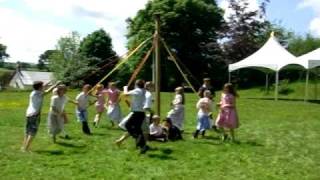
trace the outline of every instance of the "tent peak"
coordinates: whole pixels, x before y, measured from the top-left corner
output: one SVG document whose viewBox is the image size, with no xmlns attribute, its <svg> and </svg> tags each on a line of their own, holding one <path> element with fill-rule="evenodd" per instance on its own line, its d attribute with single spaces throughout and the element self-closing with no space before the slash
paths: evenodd
<svg viewBox="0 0 320 180">
<path fill-rule="evenodd" d="M 270 34 L 270 37 L 274 37 L 275 32 L 273 30 Z"/>
</svg>

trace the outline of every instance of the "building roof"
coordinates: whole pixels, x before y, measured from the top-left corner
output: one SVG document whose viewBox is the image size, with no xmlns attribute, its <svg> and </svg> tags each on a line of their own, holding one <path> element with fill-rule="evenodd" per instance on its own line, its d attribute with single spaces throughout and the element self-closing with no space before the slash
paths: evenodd
<svg viewBox="0 0 320 180">
<path fill-rule="evenodd" d="M 45 84 L 53 80 L 53 73 L 51 72 L 45 72 L 27 71 L 20 71 L 19 76 L 24 85 L 32 85 L 34 81 L 41 81 L 45 83 Z"/>
</svg>

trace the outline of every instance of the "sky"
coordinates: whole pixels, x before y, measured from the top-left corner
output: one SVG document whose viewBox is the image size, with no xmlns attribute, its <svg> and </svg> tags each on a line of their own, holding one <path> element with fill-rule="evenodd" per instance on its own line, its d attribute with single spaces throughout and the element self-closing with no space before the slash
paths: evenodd
<svg viewBox="0 0 320 180">
<path fill-rule="evenodd" d="M 11 57 L 5 61 L 10 62 L 20 61 L 37 63 L 39 55 L 49 49 L 54 49 L 58 39 L 63 36 L 65 36 L 72 31 L 78 31 L 82 37 L 100 28 L 105 29 L 112 37 L 114 50 L 120 55 L 126 53 L 126 25 L 125 20 L 129 17 L 134 17 L 138 10 L 143 8 L 148 0 L 51 0 L 0 0 L 0 43 L 7 46 L 7 52 Z M 308 33 L 320 37 L 320 0 L 271 0 L 267 7 L 267 19 L 273 22 L 279 23 L 283 26 L 301 35 Z M 225 18 L 231 13 L 226 0 L 218 0 L 218 5 L 226 10 Z M 257 9 L 260 0 L 249 0 L 251 10 Z"/>
</svg>

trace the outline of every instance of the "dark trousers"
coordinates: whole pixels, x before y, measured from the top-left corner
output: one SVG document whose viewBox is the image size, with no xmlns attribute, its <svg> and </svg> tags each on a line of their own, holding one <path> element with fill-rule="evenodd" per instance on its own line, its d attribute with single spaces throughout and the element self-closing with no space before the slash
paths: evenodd
<svg viewBox="0 0 320 180">
<path fill-rule="evenodd" d="M 145 113 L 143 112 L 133 112 L 132 116 L 129 119 L 125 126 L 129 134 L 134 138 L 135 138 L 136 142 L 136 146 L 142 148 L 144 148 L 146 145 L 146 141 L 144 137 L 143 132 L 141 127 L 143 122 L 145 118 Z"/>
<path fill-rule="evenodd" d="M 193 135 L 194 135 L 194 138 L 197 138 L 200 132 L 200 130 L 196 130 Z M 202 134 L 200 135 L 205 136 L 206 131 L 205 130 L 200 133 Z"/>
<path fill-rule="evenodd" d="M 90 135 L 91 134 L 90 129 L 88 125 L 88 122 L 87 121 L 83 121 L 82 124 L 82 129 L 83 133 Z"/>
</svg>

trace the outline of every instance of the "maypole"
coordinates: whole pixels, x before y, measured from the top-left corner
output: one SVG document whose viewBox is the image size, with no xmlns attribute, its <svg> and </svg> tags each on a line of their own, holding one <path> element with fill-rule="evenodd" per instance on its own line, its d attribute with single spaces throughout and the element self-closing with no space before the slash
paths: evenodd
<svg viewBox="0 0 320 180">
<path fill-rule="evenodd" d="M 155 88 L 156 106 L 155 113 L 160 116 L 160 106 L 161 102 L 160 98 L 161 82 L 161 73 L 160 54 L 160 17 L 160 13 L 159 15 L 158 13 L 154 15 L 155 19 L 155 31 L 154 38 L 155 56 L 155 78 Z"/>
</svg>

